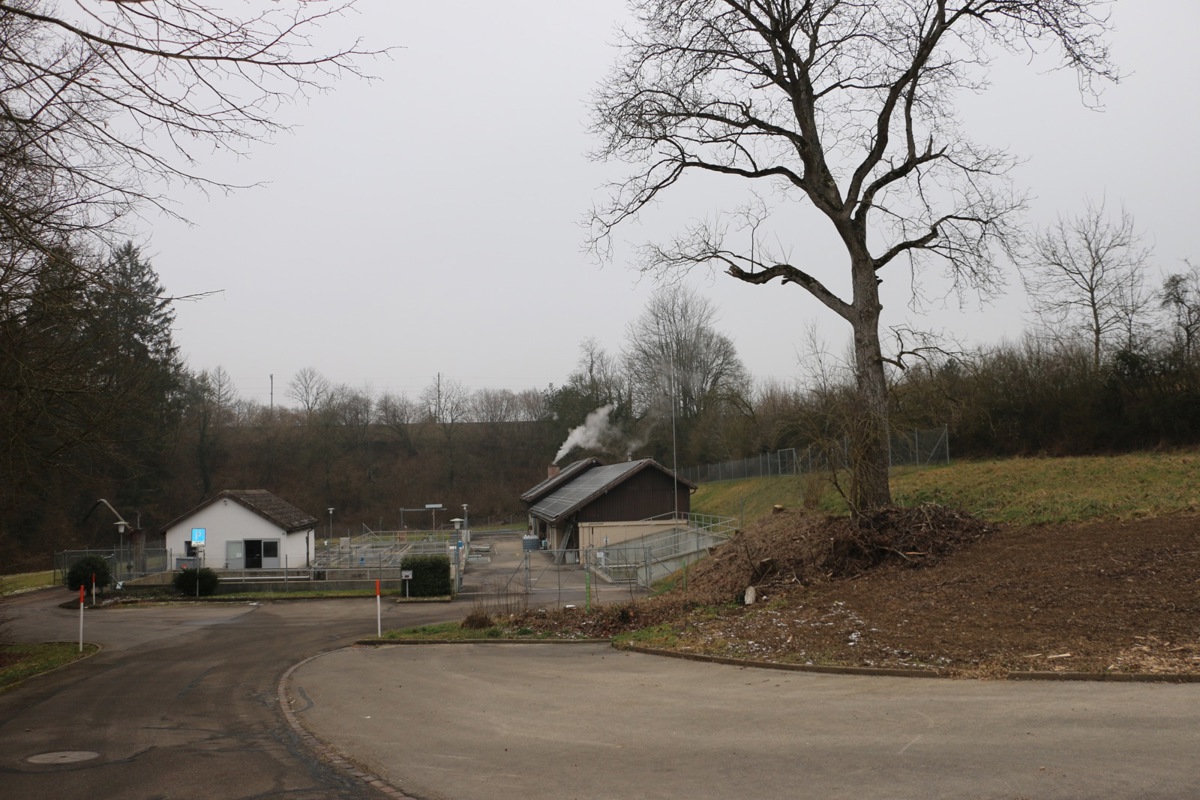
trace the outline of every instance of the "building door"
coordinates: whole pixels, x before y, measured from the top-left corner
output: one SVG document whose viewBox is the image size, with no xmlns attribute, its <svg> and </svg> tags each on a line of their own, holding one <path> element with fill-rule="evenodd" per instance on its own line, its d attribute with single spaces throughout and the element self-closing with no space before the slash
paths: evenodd
<svg viewBox="0 0 1200 800">
<path fill-rule="evenodd" d="M 249 569 L 260 569 L 263 565 L 263 544 L 262 540 L 245 540 L 245 566 Z"/>
</svg>

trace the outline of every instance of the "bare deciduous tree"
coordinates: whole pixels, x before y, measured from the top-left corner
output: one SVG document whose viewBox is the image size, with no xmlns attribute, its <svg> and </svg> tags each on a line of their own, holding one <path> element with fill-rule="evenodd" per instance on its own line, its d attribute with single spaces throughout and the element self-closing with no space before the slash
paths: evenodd
<svg viewBox="0 0 1200 800">
<path fill-rule="evenodd" d="M 328 397 L 332 388 L 328 380 L 318 371 L 312 367 L 306 367 L 298 371 L 288 386 L 287 396 L 300 404 L 305 413 L 306 419 L 311 420 L 312 416 Z"/>
<path fill-rule="evenodd" d="M 344 384 L 331 387 L 321 402 L 321 413 L 326 418 L 326 424 L 342 429 L 346 441 L 353 444 L 361 444 L 367 441 L 370 425 L 375 417 L 375 402 L 369 388 L 357 389 Z"/>
<path fill-rule="evenodd" d="M 423 390 L 419 401 L 426 422 L 436 427 L 444 439 L 444 454 L 447 465 L 447 486 L 453 489 L 456 476 L 456 454 L 457 435 L 460 425 L 467 420 L 469 409 L 469 399 L 468 392 L 462 384 L 438 373 L 434 382 Z"/>
<path fill-rule="evenodd" d="M 593 246 L 604 256 L 616 226 L 634 217 L 694 173 L 733 177 L 784 198 L 806 200 L 833 229 L 845 251 L 845 264 L 820 264 L 765 246 L 769 233 L 786 242 L 786 230 L 771 231 L 767 207 L 743 210 L 741 232 L 729 226 L 738 213 L 694 226 L 672 241 L 645 247 L 643 269 L 660 270 L 704 264 L 723 267 L 736 280 L 759 285 L 777 281 L 803 289 L 845 320 L 852 328 L 858 405 L 865 418 L 853 450 L 857 456 L 850 495 L 855 512 L 889 504 L 887 386 L 880 337 L 880 280 L 906 262 L 914 270 L 939 262 L 960 285 L 987 290 L 997 282 L 997 258 L 1009 250 L 1012 215 L 1023 207 L 1004 179 L 1014 161 L 1004 152 L 974 144 L 958 124 L 953 103 L 959 93 L 985 87 L 989 53 L 997 49 L 1035 51 L 1054 44 L 1088 90 L 1094 78 L 1115 78 L 1104 41 L 1103 4 L 1092 0 L 878 0 L 633 0 L 639 26 L 626 34 L 622 58 L 594 100 L 595 129 L 604 140 L 597 156 L 634 165 L 630 177 L 614 187 L 610 201 L 593 213 Z M 849 286 L 849 297 L 838 294 L 835 281 Z"/>
<path fill-rule="evenodd" d="M 587 337 L 580 344 L 580 353 L 576 370 L 569 375 L 564 388 L 573 390 L 588 407 L 581 410 L 586 414 L 606 405 L 612 405 L 617 418 L 628 416 L 631 412 L 631 389 L 628 376 L 622 372 L 620 360 L 607 352 L 594 337 Z"/>
<path fill-rule="evenodd" d="M 474 422 L 487 424 L 496 428 L 512 422 L 518 417 L 517 395 L 510 389 L 491 389 L 483 388 L 475 391 L 468 397 L 469 415 Z"/>
<path fill-rule="evenodd" d="M 467 390 L 457 381 L 449 379 L 438 373 L 434 382 L 423 390 L 420 399 L 422 411 L 426 419 L 443 427 L 452 426 L 466 420 L 469 409 L 469 398 Z"/>
<path fill-rule="evenodd" d="M 411 455 L 416 453 L 412 436 L 412 428 L 419 420 L 419 412 L 417 406 L 404 394 L 384 393 L 378 400 L 376 404 L 377 421 L 395 434 L 406 452 Z"/>
<path fill-rule="evenodd" d="M 1138 322 L 1148 301 L 1143 279 L 1151 255 L 1135 228 L 1133 217 L 1123 207 L 1115 220 L 1109 218 L 1103 201 L 1096 203 L 1089 200 L 1083 213 L 1073 218 L 1059 217 L 1054 225 L 1037 233 L 1030 264 L 1023 270 L 1023 279 L 1035 314 L 1056 337 L 1071 332 L 1085 332 L 1091 349 L 1093 369 L 1099 371 L 1106 344 L 1135 350 Z"/>
<path fill-rule="evenodd" d="M 637 411 L 642 415 L 661 407 L 665 398 L 674 398 L 678 414 L 685 419 L 697 419 L 716 403 L 746 394 L 750 380 L 731 339 L 716 330 L 716 308 L 706 299 L 687 288 L 673 287 L 655 292 L 641 315 L 627 329 L 623 360 Z"/>
<path fill-rule="evenodd" d="M 1160 296 L 1161 307 L 1172 312 L 1177 345 L 1188 362 L 1193 358 L 1197 340 L 1200 335 L 1200 268 L 1187 261 L 1188 271 L 1170 275 L 1165 280 Z"/>
<path fill-rule="evenodd" d="M 546 421 L 550 414 L 548 407 L 546 392 L 535 389 L 526 389 L 517 392 L 515 400 L 516 408 L 516 420 L 522 422 L 539 422 Z"/>
<path fill-rule="evenodd" d="M 216 186 L 195 171 L 199 153 L 215 149 L 237 152 L 283 127 L 274 117 L 280 105 L 321 89 L 340 74 L 360 74 L 359 60 L 370 55 L 357 41 L 326 51 L 317 46 L 316 29 L 353 9 L 353 1 L 290 0 L 240 8 L 197 0 L 158 0 L 152 2 L 0 0 L 0 129 L 6 157 L 53 172 L 55 195 L 71 201 L 54 220 L 58 233 L 102 228 L 132 207 L 148 201 L 164 207 L 162 180 Z"/>
</svg>

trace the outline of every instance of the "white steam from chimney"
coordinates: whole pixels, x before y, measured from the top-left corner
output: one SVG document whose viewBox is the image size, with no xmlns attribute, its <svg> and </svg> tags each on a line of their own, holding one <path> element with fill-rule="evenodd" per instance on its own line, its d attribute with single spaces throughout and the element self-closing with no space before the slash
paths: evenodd
<svg viewBox="0 0 1200 800">
<path fill-rule="evenodd" d="M 622 438 L 621 431 L 609 423 L 609 416 L 614 409 L 614 405 L 608 404 L 590 413 L 583 424 L 571 430 L 555 457 L 553 463 L 557 463 L 571 450 L 576 447 L 581 447 L 593 449 L 603 449 L 606 443 Z"/>
</svg>

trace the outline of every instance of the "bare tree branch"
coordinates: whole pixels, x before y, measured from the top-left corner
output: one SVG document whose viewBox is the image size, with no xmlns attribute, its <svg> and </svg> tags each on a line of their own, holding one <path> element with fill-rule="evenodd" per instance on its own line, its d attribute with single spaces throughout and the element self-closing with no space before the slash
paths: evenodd
<svg viewBox="0 0 1200 800">
<path fill-rule="evenodd" d="M 591 215 L 591 244 L 598 256 L 612 255 L 612 233 L 695 174 L 718 175 L 769 186 L 785 197 L 809 202 L 837 235 L 848 256 L 849 296 L 835 295 L 830 270 L 764 247 L 755 228 L 748 253 L 728 244 L 723 219 L 689 228 L 682 237 L 643 248 L 641 269 L 659 274 L 700 265 L 717 266 L 737 280 L 757 285 L 778 281 L 800 286 L 852 325 L 858 386 L 867 421 L 858 428 L 865 439 L 854 448 L 871 466 L 855 472 L 854 507 L 866 509 L 890 502 L 886 471 L 887 391 L 879 332 L 881 308 L 878 284 L 884 269 L 900 260 L 915 273 L 940 264 L 959 290 L 993 291 L 1003 259 L 1012 254 L 1017 232 L 1013 221 L 1025 202 L 1007 183 L 1015 160 L 1000 150 L 974 144 L 958 124 L 953 105 L 958 93 L 985 88 L 990 52 L 1059 50 L 1063 64 L 1077 71 L 1083 91 L 1094 94 L 1094 80 L 1117 80 L 1105 42 L 1109 23 L 1100 0 L 804 0 L 632 0 L 639 27 L 626 33 L 622 57 L 593 100 L 594 130 L 602 140 L 595 157 L 629 164 L 630 172 Z"/>
</svg>

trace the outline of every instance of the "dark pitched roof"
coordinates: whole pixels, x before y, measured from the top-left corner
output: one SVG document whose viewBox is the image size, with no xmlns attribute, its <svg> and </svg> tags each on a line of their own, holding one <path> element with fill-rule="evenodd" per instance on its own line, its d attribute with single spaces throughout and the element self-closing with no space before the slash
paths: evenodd
<svg viewBox="0 0 1200 800">
<path fill-rule="evenodd" d="M 520 499 L 528 505 L 536 502 L 547 494 L 581 473 L 593 467 L 600 465 L 599 459 L 593 457 L 576 461 L 561 469 L 558 474 L 548 477 L 521 495 Z"/>
<path fill-rule="evenodd" d="M 315 527 L 318 521 L 315 517 L 276 496 L 267 490 L 255 489 L 253 490 L 225 490 L 188 511 L 165 526 L 164 530 L 172 527 L 178 522 L 221 499 L 231 499 L 256 514 L 262 517 L 288 533 Z"/>
<path fill-rule="evenodd" d="M 597 466 L 582 473 L 543 497 L 530 508 L 529 514 L 552 523 L 569 516 L 621 483 L 645 469 L 657 469 L 674 478 L 682 485 L 692 489 L 696 488 L 695 484 L 677 476 L 650 458 L 604 466 Z"/>
</svg>

